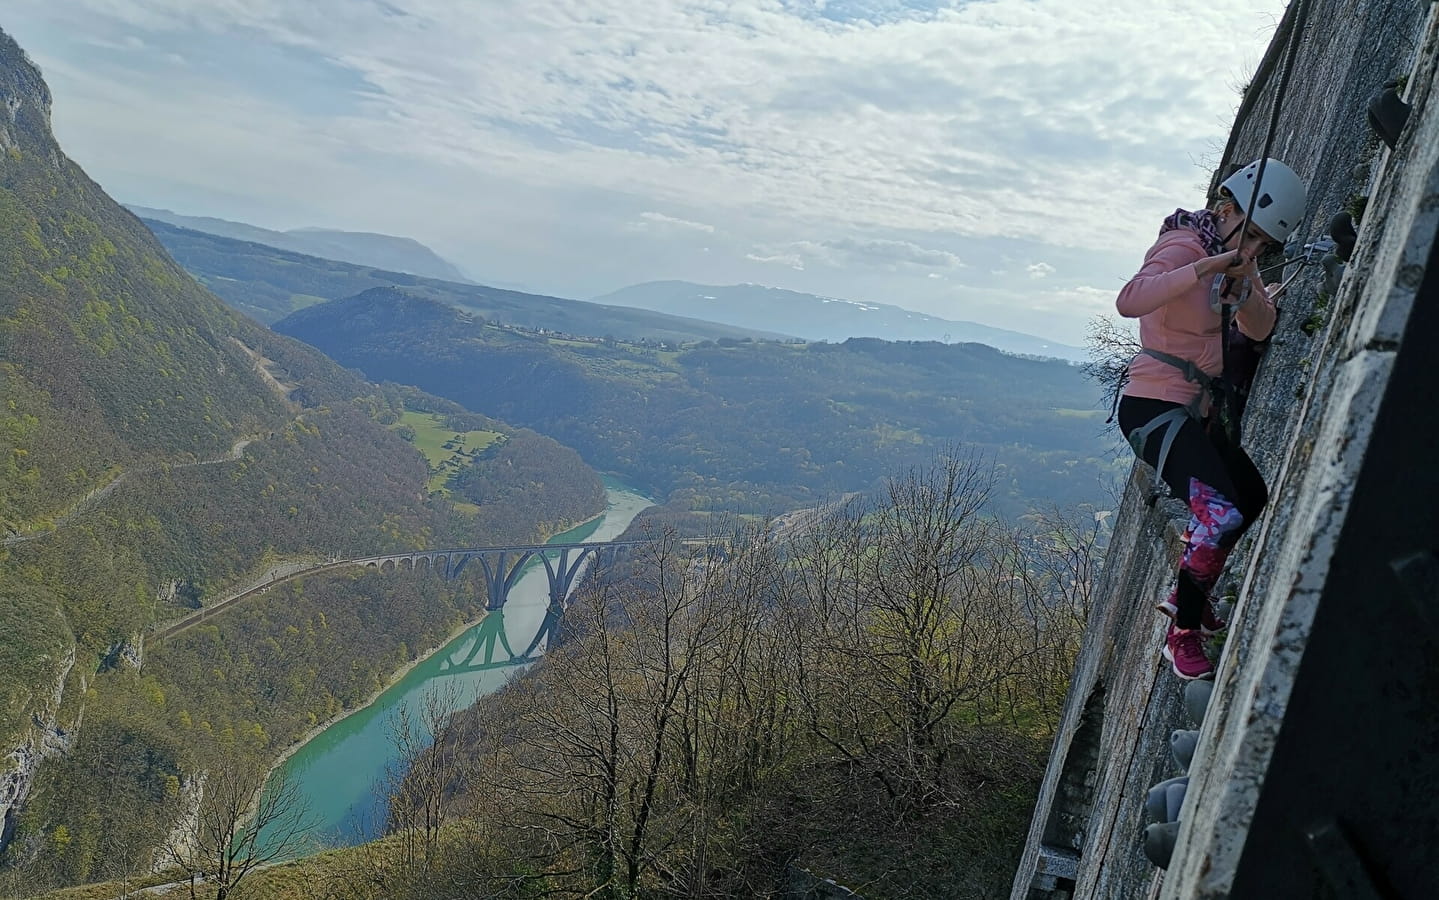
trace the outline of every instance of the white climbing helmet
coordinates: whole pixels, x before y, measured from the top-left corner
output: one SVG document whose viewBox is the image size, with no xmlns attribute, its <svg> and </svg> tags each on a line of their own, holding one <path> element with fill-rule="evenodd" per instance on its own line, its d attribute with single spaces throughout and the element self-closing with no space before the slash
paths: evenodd
<svg viewBox="0 0 1439 900">
<path fill-rule="evenodd" d="M 1304 214 L 1307 198 L 1307 192 L 1304 183 L 1290 167 L 1275 159 L 1269 158 L 1264 168 L 1262 184 L 1249 220 L 1276 241 L 1285 242 L 1297 228 Z M 1255 179 L 1258 174 L 1260 161 L 1256 160 L 1233 174 L 1221 184 L 1221 192 L 1227 192 L 1239 206 L 1241 212 L 1249 212 L 1248 205 L 1255 194 Z"/>
</svg>

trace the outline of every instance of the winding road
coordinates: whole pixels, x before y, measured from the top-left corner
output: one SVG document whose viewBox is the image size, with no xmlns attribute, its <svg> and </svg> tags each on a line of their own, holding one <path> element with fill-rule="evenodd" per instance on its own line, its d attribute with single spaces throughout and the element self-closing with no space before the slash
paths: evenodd
<svg viewBox="0 0 1439 900">
<path fill-rule="evenodd" d="M 253 442 L 254 438 L 243 438 L 235 442 L 229 452 L 217 457 L 185 463 L 164 464 L 123 472 L 109 483 L 82 497 L 65 512 L 55 519 L 50 527 L 32 532 L 12 534 L 0 540 L 0 548 L 30 541 L 53 534 L 96 506 L 118 487 L 128 479 L 167 470 L 195 467 L 240 460 L 246 448 Z"/>
</svg>

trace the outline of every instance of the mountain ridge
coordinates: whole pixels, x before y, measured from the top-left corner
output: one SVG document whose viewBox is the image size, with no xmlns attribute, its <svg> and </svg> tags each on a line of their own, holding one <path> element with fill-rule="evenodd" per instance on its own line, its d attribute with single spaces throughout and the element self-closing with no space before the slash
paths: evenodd
<svg viewBox="0 0 1439 900">
<path fill-rule="evenodd" d="M 639 283 L 596 297 L 593 301 L 707 319 L 727 324 L 796 334 L 810 341 L 841 342 L 853 337 L 872 337 L 896 341 L 909 340 L 982 343 L 1010 353 L 1058 358 L 1073 362 L 1088 359 L 1086 350 L 1029 334 L 968 321 L 946 319 L 890 304 L 818 295 L 750 283 L 731 285 L 708 285 L 678 280 L 666 280 Z"/>
<path fill-rule="evenodd" d="M 792 335 L 761 331 L 629 307 L 528 293 L 481 285 L 465 284 L 406 274 L 274 248 L 262 243 L 229 238 L 150 219 L 141 219 L 175 260 L 233 308 L 269 325 L 307 305 L 348 298 L 374 287 L 398 287 L 437 299 L 492 320 L 498 320 L 524 327 L 588 336 L 612 336 L 677 342 L 726 338 L 792 340 Z"/>
<path fill-rule="evenodd" d="M 277 230 L 211 216 L 194 216 L 133 204 L 125 206 L 141 218 L 161 221 L 174 226 L 260 244 L 307 255 L 462 283 L 474 283 L 457 268 L 421 242 L 412 238 L 379 233 L 308 226 L 284 230 Z"/>
</svg>

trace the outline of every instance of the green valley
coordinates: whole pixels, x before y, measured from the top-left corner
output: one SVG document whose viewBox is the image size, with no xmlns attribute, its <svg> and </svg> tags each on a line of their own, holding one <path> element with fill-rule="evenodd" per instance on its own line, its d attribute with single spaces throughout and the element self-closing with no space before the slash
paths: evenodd
<svg viewBox="0 0 1439 900">
<path fill-rule="evenodd" d="M 997 503 L 1009 514 L 1040 507 L 1097 501 L 1118 466 L 1089 385 L 1074 365 L 1012 356 L 982 345 L 852 339 L 842 344 L 803 344 L 725 339 L 674 346 L 555 334 L 500 325 L 447 304 L 392 288 L 376 288 L 346 300 L 308 307 L 275 324 L 275 329 L 310 343 L 374 380 L 412 384 L 484 414 L 536 429 L 578 450 L 597 469 L 624 473 L 628 480 L 684 509 L 774 512 L 845 493 L 873 489 L 887 474 L 924 461 L 949 444 L 978 447 L 992 459 L 998 472 Z"/>
<path fill-rule="evenodd" d="M 46 887 L 109 877 L 147 867 L 210 773 L 238 764 L 264 766 L 314 725 L 363 703 L 400 668 L 480 614 L 485 592 L 473 579 L 403 578 L 346 570 L 289 583 L 160 645 L 145 638 L 152 630 L 285 563 L 457 543 L 533 543 L 603 509 L 603 485 L 575 453 L 547 438 L 407 389 L 370 385 L 310 349 L 231 311 L 170 259 L 152 235 L 64 156 L 49 130 L 50 94 L 39 73 L 9 36 L 0 34 L 0 93 L 9 105 L 0 122 L 0 367 L 0 661 L 0 894 L 29 896 Z M 423 452 L 400 436 L 404 416 L 421 414 L 470 438 L 449 468 L 455 500 L 430 492 L 431 471 Z"/>
<path fill-rule="evenodd" d="M 0 754 L 0 896 L 27 896 L 95 880 L 140 878 L 194 851 L 203 817 L 230 808 L 234 824 L 276 796 L 259 788 L 276 761 L 322 727 L 368 703 L 406 669 L 486 615 L 483 563 L 444 578 L 432 561 L 330 569 L 279 582 L 274 573 L 426 548 L 535 545 L 607 510 L 606 472 L 635 486 L 625 524 L 654 496 L 667 506 L 635 519 L 641 558 L 605 564 L 563 622 L 542 585 L 536 616 L 563 636 L 552 657 L 474 711 L 430 723 L 469 731 L 411 743 L 401 761 L 422 766 L 452 746 L 478 766 L 430 791 L 455 807 L 430 817 L 422 870 L 406 821 L 415 774 L 391 773 L 395 804 L 369 785 L 370 808 L 403 836 L 395 869 L 385 847 L 360 849 L 340 882 L 298 888 L 308 896 L 434 896 L 430 851 L 455 846 L 459 867 L 520 897 L 553 887 L 579 895 L 623 877 L 625 896 L 674 894 L 693 878 L 713 897 L 771 890 L 799 862 L 945 890 L 998 884 L 1075 646 L 1081 603 L 1100 528 L 1075 529 L 1035 511 L 1096 500 L 1116 466 L 1078 369 L 1058 361 L 1015 357 L 982 345 L 868 340 L 810 344 L 708 322 L 409 276 L 137 221 L 63 155 L 50 130 L 50 91 L 15 41 L 0 33 L 0 468 Z M 892 872 L 845 844 L 862 822 L 865 836 L 893 853 L 934 823 L 934 847 Z M 502 643 L 503 610 L 491 611 L 460 662 L 430 657 L 433 668 L 525 664 L 483 654 L 479 631 Z M 466 827 L 524 832 L 478 843 L 451 823 L 487 789 L 503 803 L 489 820 L 470 809 Z M 896 478 L 939 459 L 949 485 Z M 550 838 L 533 846 L 522 838 L 555 822 Z M 711 540 L 680 542 L 674 522 Z M 222 896 L 234 877 L 204 872 Z M 238 845 L 233 833 L 216 840 L 214 856 Z M 598 757 L 584 735 L 608 733 Z M 518 766 L 526 779 L 494 782 Z M 1029 515 L 1019 532 L 1003 516 Z"/>
</svg>

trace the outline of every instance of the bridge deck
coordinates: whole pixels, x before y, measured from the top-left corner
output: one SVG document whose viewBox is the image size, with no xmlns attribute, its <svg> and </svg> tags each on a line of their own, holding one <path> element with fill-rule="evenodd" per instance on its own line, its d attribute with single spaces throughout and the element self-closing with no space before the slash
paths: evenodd
<svg viewBox="0 0 1439 900">
<path fill-rule="evenodd" d="M 470 554 L 504 552 L 531 552 L 553 550 L 638 546 L 654 543 L 647 540 L 629 540 L 627 541 L 600 541 L 556 544 L 520 545 L 493 547 L 484 547 L 416 550 L 382 555 L 358 557 L 342 560 L 344 562 L 356 562 L 374 560 L 399 559 L 421 556 L 456 554 Z"/>
</svg>

